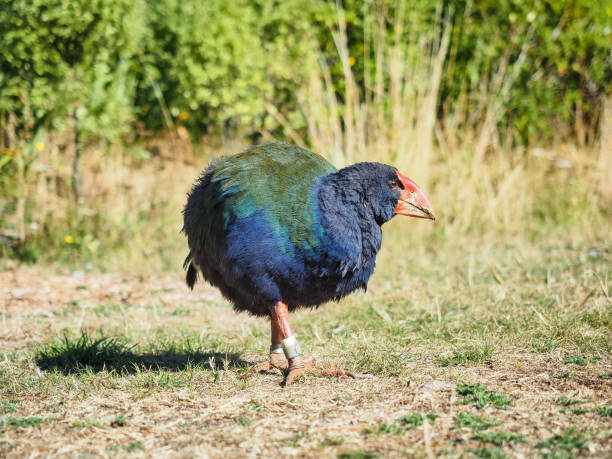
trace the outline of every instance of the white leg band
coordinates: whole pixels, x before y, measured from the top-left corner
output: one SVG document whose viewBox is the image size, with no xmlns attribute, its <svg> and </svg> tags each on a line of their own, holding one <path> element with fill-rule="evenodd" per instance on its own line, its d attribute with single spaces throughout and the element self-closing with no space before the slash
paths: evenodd
<svg viewBox="0 0 612 459">
<path fill-rule="evenodd" d="M 284 353 L 287 359 L 292 359 L 302 355 L 302 352 L 294 334 L 281 342 Z"/>
<path fill-rule="evenodd" d="M 270 347 L 270 354 L 283 354 L 284 352 L 282 343 L 277 343 L 279 344 L 272 344 Z"/>
</svg>

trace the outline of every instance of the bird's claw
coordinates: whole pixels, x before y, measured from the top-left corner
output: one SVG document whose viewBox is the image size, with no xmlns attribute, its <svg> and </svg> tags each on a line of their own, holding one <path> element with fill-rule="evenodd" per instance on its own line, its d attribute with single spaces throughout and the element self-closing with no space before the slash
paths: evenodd
<svg viewBox="0 0 612 459">
<path fill-rule="evenodd" d="M 250 368 L 244 376 L 247 377 L 252 374 L 266 371 L 270 371 L 276 369 L 283 371 L 288 368 L 288 362 L 283 354 L 278 354 L 274 353 L 269 355 L 269 359 L 263 362 L 257 364 Z"/>
<path fill-rule="evenodd" d="M 316 376 L 349 378 L 357 378 L 354 374 L 335 367 L 329 362 L 322 362 L 317 366 L 314 358 L 312 357 L 299 356 L 299 357 L 289 360 L 289 365 L 287 369 L 283 386 L 287 386 L 293 383 L 295 379 L 304 374 L 308 373 Z"/>
</svg>

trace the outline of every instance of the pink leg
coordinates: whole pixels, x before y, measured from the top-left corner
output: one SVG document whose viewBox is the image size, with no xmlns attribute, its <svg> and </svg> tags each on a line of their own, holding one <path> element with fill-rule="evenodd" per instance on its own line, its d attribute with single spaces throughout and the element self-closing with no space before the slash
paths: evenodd
<svg viewBox="0 0 612 459">
<path fill-rule="evenodd" d="M 312 357 L 302 355 L 298 355 L 297 357 L 287 359 L 289 364 L 287 370 L 284 383 L 285 386 L 290 384 L 300 375 L 306 372 L 322 376 L 355 377 L 352 373 L 348 373 L 341 369 L 336 369 L 325 363 L 323 364 L 324 368 L 316 368 L 315 361 Z M 281 301 L 270 307 L 271 320 L 272 324 L 272 339 L 273 345 L 279 343 L 293 335 L 290 326 L 288 316 L 288 308 L 286 304 Z"/>
<path fill-rule="evenodd" d="M 274 316 L 271 316 L 271 351 L 268 360 L 257 364 L 249 370 L 249 373 L 268 371 L 275 369 L 284 370 L 288 368 L 288 362 L 282 350 L 281 342 L 284 338 L 278 320 L 275 320 Z M 280 349 L 280 354 L 278 351 Z"/>
</svg>

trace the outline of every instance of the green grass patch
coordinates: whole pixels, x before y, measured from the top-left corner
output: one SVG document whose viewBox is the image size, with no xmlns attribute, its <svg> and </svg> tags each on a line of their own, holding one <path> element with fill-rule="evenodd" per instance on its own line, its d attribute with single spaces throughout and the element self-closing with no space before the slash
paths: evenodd
<svg viewBox="0 0 612 459">
<path fill-rule="evenodd" d="M 334 446 L 338 446 L 343 444 L 344 442 L 344 438 L 342 437 L 327 437 L 319 443 L 320 448 L 321 447 Z"/>
<path fill-rule="evenodd" d="M 123 427 L 128 423 L 129 417 L 124 416 L 126 415 L 121 414 L 112 420 L 110 424 L 111 427 Z"/>
<path fill-rule="evenodd" d="M 468 450 L 476 457 L 488 459 L 503 459 L 507 458 L 507 457 L 501 448 L 483 448 L 479 449 Z"/>
<path fill-rule="evenodd" d="M 247 427 L 251 425 L 252 424 L 252 420 L 249 418 L 245 416 L 242 415 L 235 418 L 234 417 L 234 422 L 245 427 Z"/>
<path fill-rule="evenodd" d="M 458 394 L 464 396 L 464 399 L 457 402 L 457 404 L 464 405 L 474 404 L 477 408 L 481 409 L 489 405 L 501 409 L 508 409 L 514 398 L 502 393 L 496 392 L 488 387 L 488 386 L 478 383 L 476 384 L 461 384 L 457 385 L 456 390 Z"/>
<path fill-rule="evenodd" d="M 576 404 L 581 404 L 586 403 L 586 402 L 579 399 L 573 399 L 569 398 L 564 395 L 562 395 L 555 400 L 555 404 L 561 406 L 565 406 L 565 407 Z"/>
<path fill-rule="evenodd" d="M 543 450 L 544 457 L 571 457 L 570 454 L 578 450 L 586 449 L 588 440 L 584 433 L 577 433 L 575 427 L 573 426 L 568 428 L 561 434 L 556 434 L 544 441 L 538 442 L 535 447 Z"/>
<path fill-rule="evenodd" d="M 612 417 L 612 406 L 604 406 L 600 407 L 597 407 L 596 409 L 596 413 L 601 416 L 610 417 Z"/>
<path fill-rule="evenodd" d="M 373 452 L 360 450 L 354 450 L 348 451 L 341 452 L 338 456 L 339 459 L 375 459 L 379 458 L 379 455 Z"/>
<path fill-rule="evenodd" d="M 471 438 L 481 442 L 486 443 L 491 443 L 497 446 L 503 446 L 509 444 L 521 443 L 526 441 L 526 436 L 522 434 L 516 434 L 504 431 L 498 431 L 494 432 L 481 432 L 476 434 Z"/>
<path fill-rule="evenodd" d="M 492 355 L 492 348 L 485 344 L 483 347 L 479 348 L 474 346 L 470 346 L 462 350 L 454 350 L 452 357 L 439 357 L 435 360 L 439 366 L 454 366 L 458 365 L 481 364 L 489 361 Z"/>
<path fill-rule="evenodd" d="M 415 429 L 423 424 L 426 418 L 431 423 L 435 422 L 435 419 L 440 416 L 434 413 L 429 413 L 424 415 L 418 412 L 413 412 L 412 414 L 406 415 L 399 419 L 397 423 L 389 424 L 383 424 L 375 430 L 367 429 L 363 433 L 392 434 L 401 434 L 407 431 Z"/>
<path fill-rule="evenodd" d="M 579 415 L 586 414 L 589 410 L 579 407 L 571 407 L 564 409 L 560 410 L 561 413 L 569 413 Z"/>
<path fill-rule="evenodd" d="M 565 364 L 574 364 L 580 366 L 585 366 L 587 363 L 587 359 L 583 357 L 579 356 L 567 356 L 563 359 L 562 363 Z"/>
<path fill-rule="evenodd" d="M 18 418 L 7 417 L 7 418 L 0 419 L 0 431 L 4 426 L 8 426 L 16 428 L 23 429 L 40 426 L 43 422 L 49 422 L 55 420 L 55 418 L 34 417 L 30 417 Z"/>
<path fill-rule="evenodd" d="M 456 426 L 463 428 L 468 428 L 479 431 L 486 430 L 491 427 L 501 425 L 501 421 L 494 419 L 488 419 L 478 415 L 467 412 L 461 412 L 456 415 L 455 420 Z"/>
<path fill-rule="evenodd" d="M 139 442 L 132 442 L 130 443 L 122 446 L 123 449 L 129 452 L 144 451 L 145 449 L 144 445 L 143 445 Z"/>
<path fill-rule="evenodd" d="M 82 421 L 76 421 L 72 423 L 73 427 L 81 429 L 86 428 L 95 427 L 99 427 L 103 424 L 99 421 L 90 419 L 86 419 Z"/>
<path fill-rule="evenodd" d="M 101 369 L 107 365 L 129 357 L 133 348 L 120 339 L 112 337 L 92 337 L 85 331 L 81 331 L 80 335 L 75 337 L 67 335 L 54 339 L 40 347 L 36 353 L 37 364 L 42 368 L 60 368 L 66 371 L 80 371 L 88 368 Z"/>
<path fill-rule="evenodd" d="M 247 405 L 250 410 L 257 411 L 257 412 L 264 411 L 265 407 L 263 402 L 264 401 L 259 398 L 254 398 L 249 401 Z"/>
<path fill-rule="evenodd" d="M 0 414 L 9 414 L 17 412 L 21 408 L 22 400 L 14 398 L 7 398 L 9 399 L 4 399 L 0 401 Z"/>
</svg>

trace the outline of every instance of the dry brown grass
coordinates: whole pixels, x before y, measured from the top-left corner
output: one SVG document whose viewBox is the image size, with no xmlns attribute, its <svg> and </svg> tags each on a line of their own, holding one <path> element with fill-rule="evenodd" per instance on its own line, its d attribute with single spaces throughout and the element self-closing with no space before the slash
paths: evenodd
<svg viewBox="0 0 612 459">
<path fill-rule="evenodd" d="M 283 390 L 279 373 L 241 379 L 245 366 L 264 357 L 268 340 L 266 322 L 243 315 L 236 315 L 213 288 L 200 285 L 193 294 L 187 290 L 179 273 L 155 277 L 113 274 L 59 275 L 28 267 L 1 273 L 0 393 L 3 400 L 17 399 L 17 411 L 0 415 L 2 419 L 46 418 L 38 427 L 4 426 L 0 446 L 8 457 L 28 455 L 161 456 L 184 457 L 216 456 L 247 457 L 271 455 L 333 457 L 353 450 L 385 457 L 456 455 L 495 447 L 472 439 L 476 432 L 456 426 L 455 417 L 461 411 L 499 420 L 502 424 L 486 432 L 506 431 L 527 436 L 525 442 L 503 447 L 504 455 L 527 458 L 541 453 L 536 444 L 574 425 L 587 439 L 586 448 L 569 451 L 579 456 L 605 457 L 612 454 L 612 432 L 609 419 L 596 413 L 596 407 L 610 406 L 612 398 L 610 339 L 610 245 L 560 245 L 508 248 L 483 247 L 473 256 L 432 257 L 416 250 L 410 258 L 412 266 L 397 258 L 396 239 L 392 237 L 381 256 L 382 270 L 377 271 L 369 292 L 315 311 L 300 312 L 293 319 L 304 346 L 320 356 L 347 366 L 362 376 L 355 380 L 336 380 L 308 377 Z M 121 363 L 107 362 L 107 367 L 74 372 L 37 359 L 46 342 L 65 333 L 75 336 L 81 328 L 106 336 L 118 336 L 136 345 Z M 458 404 L 457 383 L 481 383 L 514 398 L 509 410 Z M 438 414 L 436 421 L 403 432 L 377 433 L 383 424 L 398 424 L 401 417 L 415 412 Z M 440 358 L 487 345 L 492 350 L 481 357 L 462 357 L 454 364 L 442 367 Z M 555 403 L 561 396 L 585 402 L 567 407 Z M 584 365 L 567 363 L 568 358 L 584 358 Z M 587 410 L 583 415 L 566 411 L 573 406 Z"/>
</svg>

